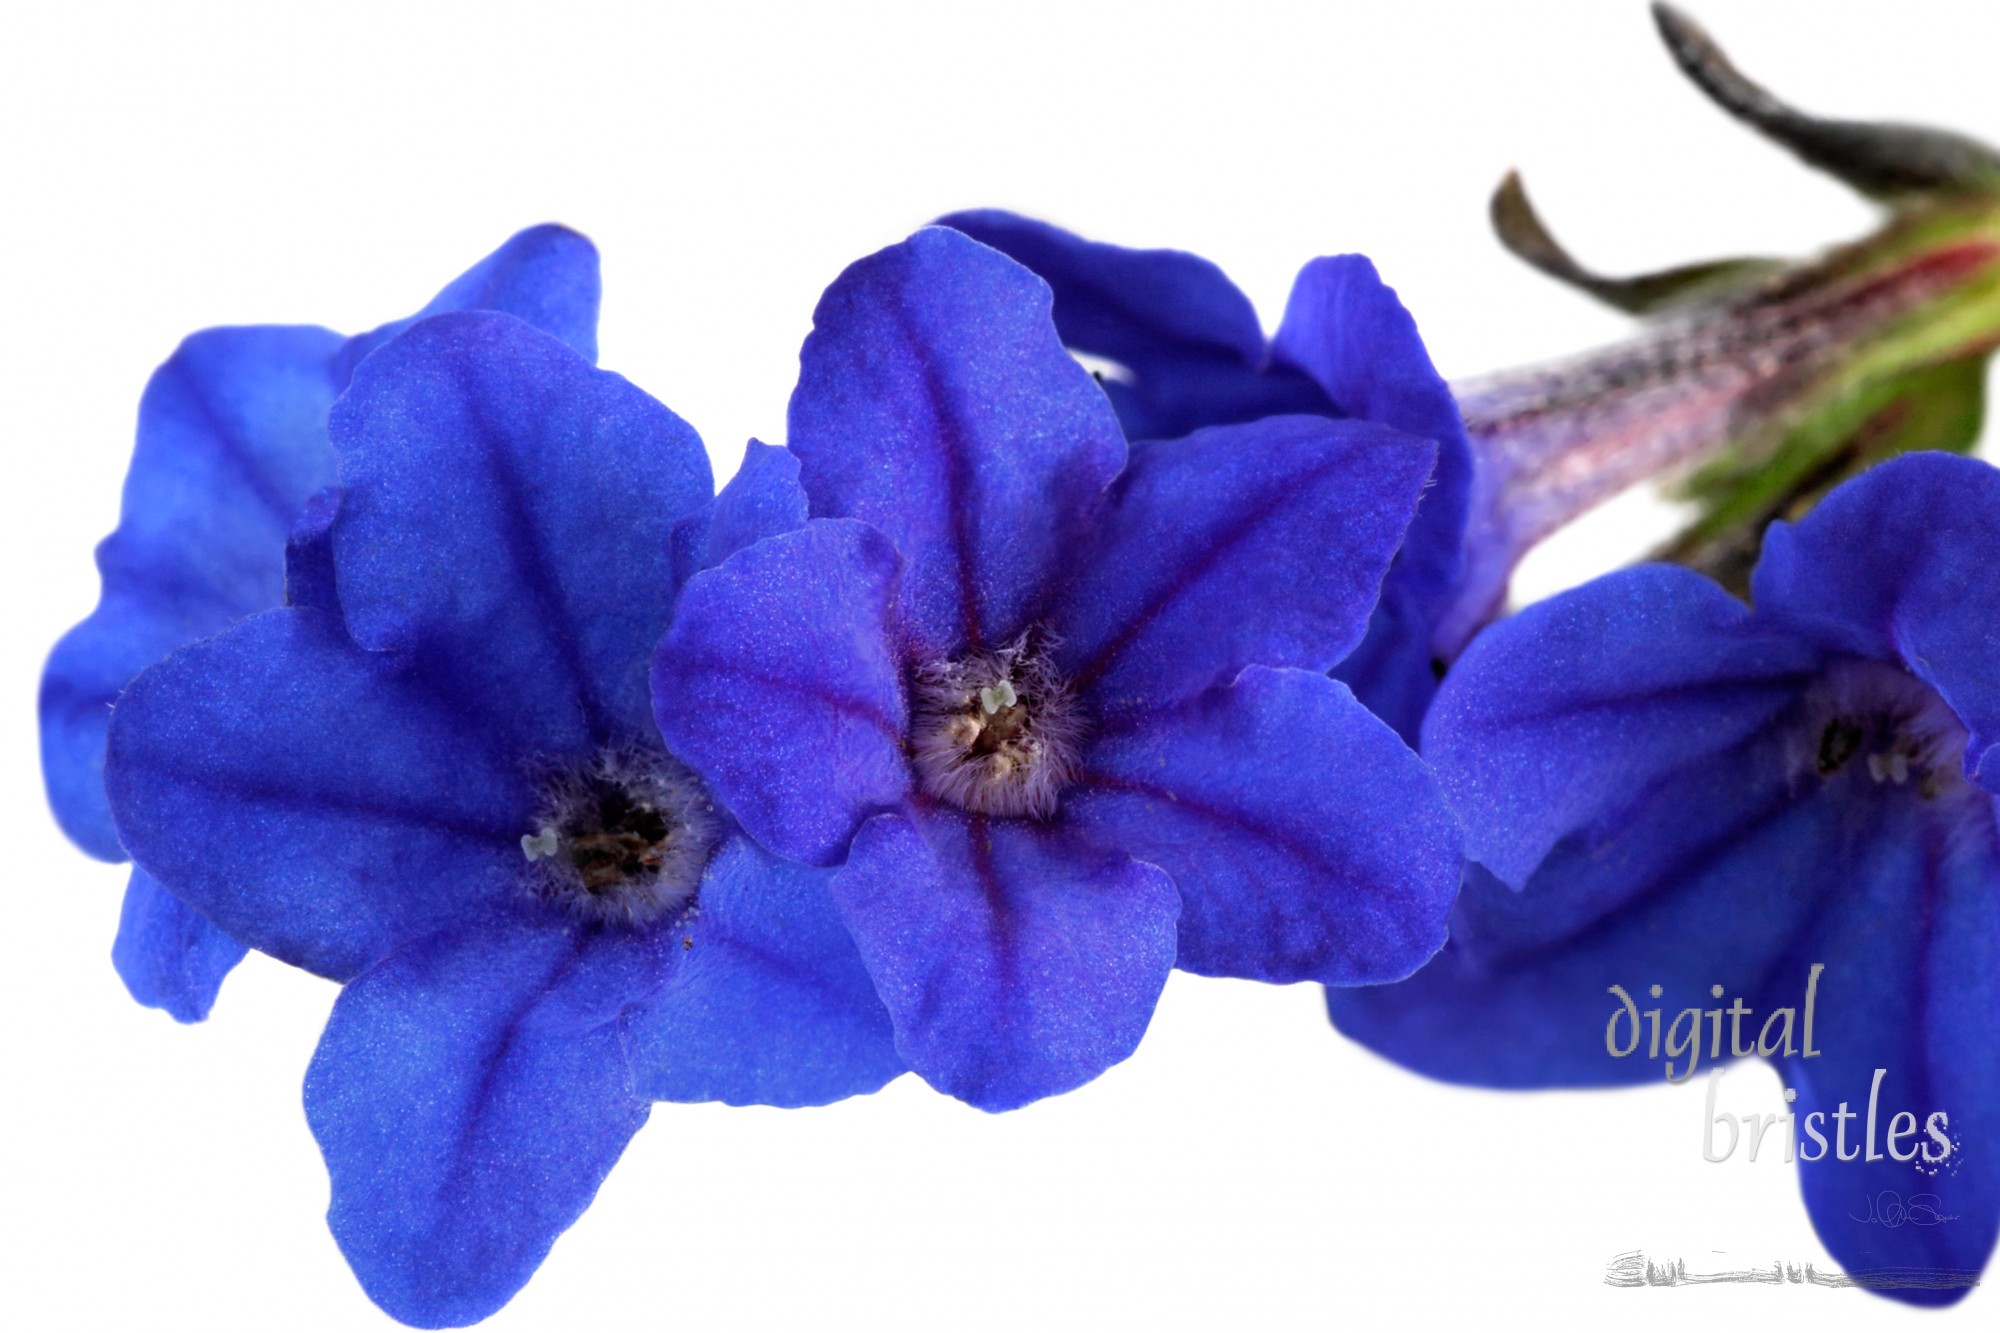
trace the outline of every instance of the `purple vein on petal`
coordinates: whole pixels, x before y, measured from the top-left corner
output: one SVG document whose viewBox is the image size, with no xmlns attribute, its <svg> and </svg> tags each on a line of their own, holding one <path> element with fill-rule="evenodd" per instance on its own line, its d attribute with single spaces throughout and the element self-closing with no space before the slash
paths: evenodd
<svg viewBox="0 0 2000 1333">
<path fill-rule="evenodd" d="M 1352 868 L 1330 860 L 1318 850 L 1300 841 L 1289 832 L 1267 821 L 1246 817 L 1242 812 L 1187 797 L 1165 786 L 1094 772 L 1086 772 L 1076 780 L 1078 789 L 1092 788 L 1111 794 L 1130 795 L 1162 802 L 1174 809 L 1223 828 L 1234 829 L 1274 846 L 1302 863 L 1336 879 L 1349 877 Z"/>
<path fill-rule="evenodd" d="M 931 421 L 927 437 L 937 442 L 944 461 L 945 504 L 950 517 L 953 553 L 967 648 L 976 649 L 982 642 L 980 602 L 971 559 L 966 496 L 969 489 L 962 428 L 949 404 L 941 370 L 937 367 L 929 349 L 910 322 L 908 311 L 899 307 L 890 313 L 906 345 L 913 349 Z"/>
<path fill-rule="evenodd" d="M 1086 691 L 1144 631 L 1236 546 L 1256 532 L 1268 519 L 1307 494 L 1309 478 L 1286 478 L 1289 489 L 1277 489 L 1258 506 L 1215 534 L 1210 542 L 1183 565 L 1180 573 L 1157 591 L 1129 618 L 1119 635 L 1101 647 L 1070 676 L 1071 688 L 1080 694 Z"/>
<path fill-rule="evenodd" d="M 1647 878 L 1638 891 L 1620 902 L 1615 911 L 1594 921 L 1570 935 L 1511 950 L 1493 960 L 1492 966 L 1516 969 L 1546 956 L 1589 949 L 1592 937 L 1614 929 L 1633 918 L 1648 905 L 1667 897 L 1696 877 L 1709 872 L 1764 831 L 1773 822 L 1798 809 L 1799 799 L 1793 792 L 1783 789 L 1700 844 L 1688 849 Z"/>
<path fill-rule="evenodd" d="M 991 832 L 988 819 L 982 815 L 972 815 L 967 822 L 968 850 L 970 862 L 993 916 L 997 959 L 1011 989 L 1018 970 L 1017 949 L 1005 892 L 992 863 Z"/>
<path fill-rule="evenodd" d="M 1774 695 L 1770 709 L 1773 716 L 1792 703 L 1801 687 L 1819 676 L 1819 667 L 1777 673 L 1752 671 L 1736 676 L 1713 676 L 1678 681 L 1581 703 L 1558 699 L 1541 708 L 1510 711 L 1496 724 L 1496 729 L 1510 730 L 1567 719 L 1602 714 L 1615 716 L 1646 705 L 1707 700 L 1725 692 Z"/>
<path fill-rule="evenodd" d="M 521 830 L 511 822 L 491 822 L 404 807 L 337 792 L 309 790 L 291 785 L 201 774 L 188 778 L 189 785 L 245 801 L 300 809 L 310 814 L 337 813 L 444 833 L 468 841 L 509 843 L 517 838 Z"/>
<path fill-rule="evenodd" d="M 730 677 L 808 699 L 831 710 L 867 723 L 880 731 L 894 744 L 901 746 L 904 740 L 904 727 L 869 704 L 836 694 L 810 682 L 795 677 L 749 669 L 739 662 L 708 659 L 684 658 L 678 662 L 677 669 L 687 673 L 698 672 Z"/>
<path fill-rule="evenodd" d="M 169 361 L 163 371 L 171 368 L 185 394 L 184 401 L 191 405 L 222 447 L 221 451 L 261 505 L 282 528 L 288 530 L 304 500 L 302 495 L 296 502 L 276 490 L 262 468 L 258 466 L 236 431 L 228 427 L 200 383 L 192 377 L 187 366 L 177 358 Z"/>
<path fill-rule="evenodd" d="M 495 482 L 502 511 L 501 531 L 510 560 L 526 585 L 565 669 L 572 678 L 587 732 L 601 745 L 614 740 L 597 686 L 584 660 L 577 629 L 548 558 L 545 541 L 522 498 L 525 488 L 505 450 L 493 446 L 496 433 L 470 378 L 461 372 L 461 391 L 474 418 L 482 459 Z"/>
<path fill-rule="evenodd" d="M 453 1169 L 444 1177 L 448 1182 L 463 1179 L 465 1163 L 478 1136 L 475 1131 L 477 1123 L 491 1103 L 495 1087 L 504 1073 L 505 1062 L 517 1042 L 521 1025 L 538 1004 L 554 992 L 580 964 L 592 936 L 579 930 L 571 939 L 569 948 L 557 958 L 540 984 L 526 991 L 526 997 L 501 1029 L 497 1040 L 483 1057 L 467 1102 L 472 1112 L 453 1146 Z"/>
</svg>

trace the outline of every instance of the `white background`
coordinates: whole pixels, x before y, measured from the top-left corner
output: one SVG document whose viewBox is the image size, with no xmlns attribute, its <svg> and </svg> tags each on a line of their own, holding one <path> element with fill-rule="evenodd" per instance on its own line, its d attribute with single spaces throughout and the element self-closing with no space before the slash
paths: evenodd
<svg viewBox="0 0 2000 1333">
<path fill-rule="evenodd" d="M 0 215 L 6 270 L 0 337 L 0 568 L 8 626 L 0 670 L 7 901 L 0 948 L 0 1322 L 12 1328 L 385 1329 L 324 1232 L 325 1182 L 297 1089 L 334 988 L 256 957 L 230 979 L 211 1023 L 188 1030 L 128 1002 L 107 961 L 124 874 L 70 850 L 44 812 L 32 709 L 42 654 L 95 600 L 91 545 L 112 527 L 141 384 L 185 332 L 212 323 L 317 322 L 352 331 L 404 313 L 519 226 L 557 219 L 589 232 L 604 253 L 602 357 L 698 426 L 726 477 L 750 434 L 782 440 L 785 403 L 815 296 L 843 265 L 952 207 L 1004 204 L 1125 244 L 1182 245 L 1222 262 L 1274 322 L 1296 266 L 1320 252 L 1365 250 L 1404 295 L 1443 370 L 1457 377 L 1585 348 L 1627 326 L 1506 258 L 1485 232 L 1486 194 L 1517 165 L 1555 228 L 1587 261 L 1616 271 L 1741 252 L 1800 253 L 1866 228 L 1868 208 L 1724 120 L 1675 75 L 1638 0 L 1378 5 L 803 6 L 7 4 L 0 39 Z M 1600 1275 L 1614 1252 L 1639 1248 L 1696 1268 L 1825 1260 L 1782 1162 L 1701 1161 L 1701 1087 L 1506 1097 L 1424 1083 L 1333 1034 L 1315 990 L 1174 977 L 1140 1053 L 1079 1093 L 996 1119 L 901 1080 L 879 1096 L 809 1113 L 661 1105 L 589 1211 L 493 1329 L 1368 1327 L 1460 1316 L 1477 1324 L 1662 1327 L 1705 1318 L 1902 1326 L 1925 1317 L 1856 1292 L 1805 1288 L 1607 1289 Z M 1701 0 L 1695 9 L 1750 72 L 1812 109 L 1923 120 L 2000 138 L 2000 7 L 1932 0 L 1794 4 Z M 1642 496 L 1533 562 L 1533 591 L 1573 583 L 1664 529 L 1665 509 Z M 1776 1076 L 1745 1066 L 1724 1084 L 1731 1105 L 1778 1110 Z M 1990 1327 L 2000 1299 L 1982 1289 L 1945 1320 Z"/>
</svg>

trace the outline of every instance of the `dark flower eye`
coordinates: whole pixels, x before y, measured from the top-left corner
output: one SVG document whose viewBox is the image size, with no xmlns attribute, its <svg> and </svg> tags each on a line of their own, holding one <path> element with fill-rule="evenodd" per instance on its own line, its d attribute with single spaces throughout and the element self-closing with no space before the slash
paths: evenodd
<svg viewBox="0 0 2000 1333">
<path fill-rule="evenodd" d="M 589 921 L 641 926 L 682 915 L 694 906 L 703 874 L 722 830 L 720 822 L 700 782 L 663 751 L 630 745 L 605 749 L 581 762 L 558 766 L 538 779 L 539 800 L 530 831 L 519 838 L 536 894 Z"/>
<path fill-rule="evenodd" d="M 1832 774 L 1841 768 L 1860 746 L 1862 737 L 1861 729 L 1853 723 L 1842 718 L 1836 718 L 1827 722 L 1821 732 L 1817 757 L 1817 768 L 1823 774 Z"/>
</svg>

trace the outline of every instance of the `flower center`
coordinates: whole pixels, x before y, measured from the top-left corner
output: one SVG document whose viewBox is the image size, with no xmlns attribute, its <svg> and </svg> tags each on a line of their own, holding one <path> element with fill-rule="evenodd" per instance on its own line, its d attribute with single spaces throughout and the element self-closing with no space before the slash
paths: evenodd
<svg viewBox="0 0 2000 1333">
<path fill-rule="evenodd" d="M 987 816 L 1046 818 L 1055 812 L 1062 790 L 1075 778 L 1084 727 L 1077 701 L 1050 662 L 1047 634 L 1031 628 L 1012 644 L 996 650 L 978 650 L 957 659 L 926 664 L 916 671 L 912 684 L 911 755 L 920 786 L 928 796 L 973 813 Z"/>
<path fill-rule="evenodd" d="M 1963 784 L 1962 755 L 1968 736 L 1960 720 L 1934 691 L 1908 672 L 1885 664 L 1861 660 L 1835 662 L 1808 694 L 1804 740 L 1810 753 L 1801 757 L 1825 780 L 1845 771 L 1864 772 L 1874 785 L 1909 789 L 1928 801 Z"/>
<path fill-rule="evenodd" d="M 683 914 L 691 907 L 719 831 L 713 805 L 697 779 L 670 756 L 654 749 L 607 748 L 583 763 L 557 766 L 542 780 L 534 831 L 520 838 L 537 895 L 587 920 L 636 926 Z"/>
</svg>

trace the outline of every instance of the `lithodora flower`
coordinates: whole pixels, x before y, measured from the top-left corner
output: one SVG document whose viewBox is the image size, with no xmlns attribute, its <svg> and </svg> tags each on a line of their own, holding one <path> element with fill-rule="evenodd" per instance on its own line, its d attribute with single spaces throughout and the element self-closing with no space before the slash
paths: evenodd
<svg viewBox="0 0 2000 1333">
<path fill-rule="evenodd" d="M 334 481 L 336 459 L 327 435 L 328 412 L 361 361 L 423 315 L 474 308 L 512 313 L 594 358 L 599 286 L 597 252 L 587 239 L 562 227 L 544 226 L 523 231 L 441 291 L 418 315 L 350 338 L 309 325 L 214 328 L 189 336 L 152 378 L 144 393 L 118 528 L 96 551 L 104 589 L 97 608 L 58 643 L 47 662 L 39 701 L 43 766 L 50 803 L 65 833 L 91 857 L 126 861 L 104 793 L 104 746 L 113 700 L 144 667 L 249 615 L 285 605 L 287 539 L 312 497 Z M 134 998 L 189 1023 L 206 1017 L 225 976 L 241 960 L 245 948 L 136 867 L 129 882 L 112 959 Z"/>
<path fill-rule="evenodd" d="M 1129 448 L 1105 395 L 1062 347 L 1043 282 L 1001 254 L 948 229 L 929 229 L 848 269 L 821 300 L 790 409 L 790 440 L 815 519 L 692 578 L 654 665 L 656 708 L 665 739 L 773 852 L 837 868 L 831 891 L 896 1025 L 898 1051 L 935 1086 L 989 1110 L 1013 1107 L 1085 1083 L 1134 1049 L 1172 966 L 1212 974 L 1347 984 L 1405 976 L 1437 948 L 1457 877 L 1457 835 L 1428 774 L 1395 734 L 1325 673 L 1363 638 L 1384 575 L 1435 464 L 1435 445 L 1376 424 L 1288 414 Z"/>
<path fill-rule="evenodd" d="M 1764 1015 L 1797 1006 L 1801 985 L 1820 964 L 1812 1045 L 1756 1036 L 1792 1090 L 1801 1146 L 1814 1124 L 1845 1136 L 1826 1155 L 1800 1147 L 1806 1205 L 1829 1251 L 1849 1270 L 1968 1276 L 1984 1266 L 2000 1230 L 2000 471 L 1983 463 L 1934 452 L 1888 461 L 1839 488 L 1797 525 L 1773 525 L 1752 580 L 1753 610 L 1703 576 L 1672 566 L 1639 566 L 1537 605 L 1484 632 L 1447 679 L 1424 730 L 1424 749 L 1465 828 L 1469 870 L 1445 951 L 1408 983 L 1328 995 L 1341 1030 L 1427 1075 L 1496 1087 L 1595 1086 L 1662 1077 L 1657 1059 L 1620 1058 L 1605 1027 L 1614 984 L 1654 1006 L 1720 1010 L 1725 993 Z M 1885 1193 L 1934 1196 L 1949 1225 L 1881 1226 L 1867 1206 Z M 1905 1112 L 1924 1125 L 1940 1110 L 1952 1151 L 1910 1154 L 1882 1141 Z M 1698 1037 L 1703 1059 L 1748 1052 L 1720 1017 Z M 1964 1283 L 1896 1288 L 1900 1299 L 1944 1303 L 1964 1295 Z M 1866 1150 L 1845 1120 L 1874 1107 Z"/>
<path fill-rule="evenodd" d="M 1345 254 L 1315 258 L 1299 271 L 1278 331 L 1267 340 L 1249 298 L 1210 261 L 1182 251 L 1131 249 L 1090 240 L 999 209 L 950 214 L 942 222 L 1002 251 L 1051 284 L 1055 324 L 1066 346 L 1111 364 L 1101 383 L 1130 439 L 1177 438 L 1201 428 L 1298 413 L 1375 422 L 1434 442 L 1438 452 L 1432 476 L 1385 580 L 1366 635 L 1335 667 L 1333 674 L 1413 745 L 1438 678 L 1438 666 L 1455 655 L 1466 637 L 1444 624 L 1465 577 L 1462 550 L 1474 469 L 1460 410 L 1423 344 L 1414 320 L 1365 255 Z"/>
<path fill-rule="evenodd" d="M 705 451 L 689 426 L 628 383 L 508 315 L 455 313 L 425 320 L 362 363 L 330 421 L 341 486 L 338 507 L 319 507 L 293 548 L 294 606 L 253 616 L 143 672 L 119 700 L 110 729 L 106 780 L 119 832 L 138 864 L 236 939 L 344 985 L 306 1079 L 306 1110 L 332 1176 L 331 1228 L 367 1292 L 395 1317 L 428 1326 L 475 1322 L 505 1303 L 588 1202 L 655 1099 L 806 1106 L 873 1090 L 900 1071 L 886 1016 L 817 871 L 776 860 L 744 837 L 715 795 L 666 748 L 653 724 L 646 666 L 686 571 L 804 517 L 791 476 L 757 456 L 721 498 L 712 497 Z"/>
</svg>

